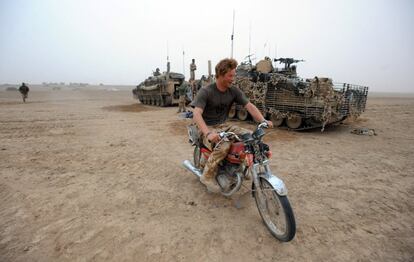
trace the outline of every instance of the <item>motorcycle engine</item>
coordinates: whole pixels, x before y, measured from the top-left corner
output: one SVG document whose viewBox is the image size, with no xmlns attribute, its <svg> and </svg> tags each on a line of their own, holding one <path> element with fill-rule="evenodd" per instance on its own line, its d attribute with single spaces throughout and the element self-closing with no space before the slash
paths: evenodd
<svg viewBox="0 0 414 262">
<path fill-rule="evenodd" d="M 225 165 L 223 166 L 219 166 L 218 173 L 216 177 L 218 184 L 220 185 L 224 192 L 229 191 L 236 185 L 237 181 L 236 173 L 239 172 L 239 166 Z"/>
</svg>

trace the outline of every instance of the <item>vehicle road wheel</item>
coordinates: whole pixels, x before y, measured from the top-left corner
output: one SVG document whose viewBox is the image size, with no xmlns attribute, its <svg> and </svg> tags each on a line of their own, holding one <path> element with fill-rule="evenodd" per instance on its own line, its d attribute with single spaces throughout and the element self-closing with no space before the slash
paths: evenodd
<svg viewBox="0 0 414 262">
<path fill-rule="evenodd" d="M 272 114 L 271 117 L 270 116 L 272 122 L 275 127 L 279 127 L 283 122 L 284 118 L 277 114 Z"/>
<path fill-rule="evenodd" d="M 279 240 L 283 242 L 287 242 L 293 239 L 295 235 L 296 231 L 296 225 L 294 216 L 293 211 L 288 200 L 287 196 L 282 196 L 278 195 L 274 188 L 267 180 L 260 178 L 259 180 L 260 184 L 259 188 L 253 187 L 254 193 L 254 197 L 260 214 L 262 218 L 264 223 L 273 236 Z"/>
<path fill-rule="evenodd" d="M 246 109 L 243 108 L 238 111 L 237 112 L 237 116 L 239 120 L 245 121 L 247 119 L 248 115 L 248 113 Z"/>
<path fill-rule="evenodd" d="M 172 104 L 172 97 L 170 96 L 166 96 L 165 99 L 165 106 L 171 106 Z"/>
<path fill-rule="evenodd" d="M 160 98 L 160 105 L 161 107 L 165 107 L 165 102 L 163 97 L 161 95 Z"/>
<path fill-rule="evenodd" d="M 296 129 L 299 128 L 302 122 L 302 119 L 297 113 L 286 118 L 286 123 L 288 127 L 292 129 Z"/>
<path fill-rule="evenodd" d="M 229 118 L 231 119 L 235 117 L 236 115 L 236 106 L 233 104 L 230 109 L 228 115 Z"/>
</svg>

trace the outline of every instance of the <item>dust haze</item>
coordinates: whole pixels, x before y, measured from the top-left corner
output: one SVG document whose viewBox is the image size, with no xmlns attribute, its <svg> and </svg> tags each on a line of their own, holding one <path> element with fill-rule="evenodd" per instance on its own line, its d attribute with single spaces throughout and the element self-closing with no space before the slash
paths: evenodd
<svg viewBox="0 0 414 262">
<path fill-rule="evenodd" d="M 264 57 L 290 57 L 306 60 L 298 66 L 299 75 L 306 78 L 329 77 L 336 81 L 368 86 L 374 92 L 414 92 L 410 78 L 414 54 L 414 32 L 411 27 L 414 22 L 414 3 L 408 0 L 386 1 L 329 1 L 323 0 L 311 1 L 254 1 L 224 1 L 212 0 L 204 3 L 184 0 L 170 1 L 115 1 L 111 0 L 99 1 L 94 0 L 82 1 L 16 1 L 6 0 L 0 2 L 0 34 L 2 38 L 0 45 L 0 83 L 16 84 L 23 82 L 34 84 L 45 82 L 82 82 L 94 84 L 136 85 L 158 67 L 165 71 L 168 56 L 172 71 L 189 74 L 189 65 L 193 57 L 198 64 L 197 78 L 207 73 L 207 61 L 211 59 L 213 66 L 221 59 L 231 55 L 231 39 L 233 24 L 233 9 L 235 13 L 234 36 L 234 57 L 241 63 L 250 52 L 256 58 L 256 62 Z"/>
</svg>

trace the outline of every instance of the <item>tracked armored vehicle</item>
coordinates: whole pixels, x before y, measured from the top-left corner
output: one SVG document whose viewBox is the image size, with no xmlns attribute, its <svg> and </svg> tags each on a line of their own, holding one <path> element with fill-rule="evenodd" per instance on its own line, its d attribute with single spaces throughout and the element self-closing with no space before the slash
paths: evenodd
<svg viewBox="0 0 414 262">
<path fill-rule="evenodd" d="M 178 88 L 183 82 L 185 78 L 183 74 L 166 71 L 168 72 L 160 73 L 158 70 L 152 74 L 154 75 L 149 77 L 139 84 L 136 88 L 132 90 L 134 97 L 139 100 L 142 104 L 159 106 L 163 107 L 178 104 L 179 99 Z"/>
<path fill-rule="evenodd" d="M 304 61 L 291 58 L 281 58 L 273 60 L 285 65 L 283 68 L 274 68 L 272 62 L 268 57 L 254 65 L 248 62 L 243 63 L 236 69 L 236 78 L 235 83 L 258 108 L 265 116 L 273 122 L 274 126 L 285 126 L 290 129 L 299 130 L 319 128 L 323 131 L 325 127 L 330 124 L 339 123 L 350 117 L 358 117 L 365 109 L 368 91 L 368 87 L 354 85 L 343 83 L 333 83 L 331 79 L 317 77 L 305 80 L 297 76 L 295 63 Z M 233 105 L 229 113 L 230 118 L 236 117 L 241 120 L 246 120 L 250 118 L 248 112 L 239 105 Z"/>
</svg>

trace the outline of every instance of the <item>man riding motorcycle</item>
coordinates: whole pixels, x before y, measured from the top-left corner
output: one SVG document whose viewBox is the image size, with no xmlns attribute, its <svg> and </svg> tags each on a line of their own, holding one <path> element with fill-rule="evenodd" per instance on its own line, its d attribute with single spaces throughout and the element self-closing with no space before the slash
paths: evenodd
<svg viewBox="0 0 414 262">
<path fill-rule="evenodd" d="M 233 132 L 241 135 L 250 131 L 236 126 L 225 123 L 227 119 L 229 110 L 234 102 L 243 106 L 257 122 L 262 122 L 266 121 L 269 127 L 273 127 L 273 123 L 266 120 L 256 106 L 249 101 L 241 90 L 232 85 L 236 74 L 237 60 L 227 58 L 220 61 L 215 67 L 216 81 L 217 82 L 200 89 L 191 105 L 194 108 L 193 113 L 193 118 L 198 128 L 204 145 L 212 151 L 204 168 L 203 174 L 199 180 L 206 186 L 209 191 L 216 193 L 220 193 L 220 187 L 215 178 L 217 171 L 218 164 L 226 157 L 231 146 L 231 141 L 220 140 L 219 133 L 223 131 L 228 132 Z"/>
</svg>

